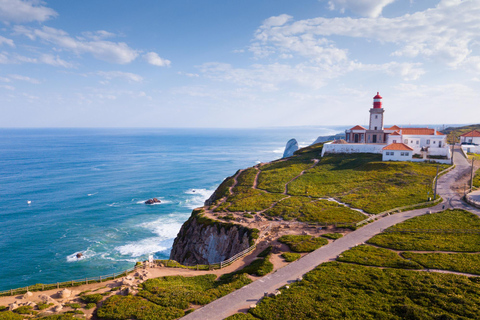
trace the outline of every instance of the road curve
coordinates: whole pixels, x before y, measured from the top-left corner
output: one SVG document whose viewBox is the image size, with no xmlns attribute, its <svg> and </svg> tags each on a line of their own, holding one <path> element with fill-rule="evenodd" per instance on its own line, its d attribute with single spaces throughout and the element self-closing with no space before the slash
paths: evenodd
<svg viewBox="0 0 480 320">
<path fill-rule="evenodd" d="M 455 151 L 455 162 L 457 167 L 438 179 L 438 193 L 444 198 L 444 202 L 434 207 L 403 212 L 385 217 L 367 225 L 329 244 L 278 270 L 272 274 L 268 275 L 217 300 L 183 317 L 184 320 L 221 320 L 233 314 L 239 310 L 247 308 L 251 305 L 257 303 L 263 296 L 265 292 L 271 293 L 282 286 L 295 281 L 306 273 L 322 263 L 333 260 L 342 252 L 366 241 L 386 228 L 413 217 L 425 214 L 430 211 L 435 212 L 450 207 L 456 207 L 466 209 L 480 215 L 480 210 L 471 207 L 463 203 L 459 197 L 450 188 L 453 182 L 463 175 L 469 164 L 460 153 Z"/>
</svg>

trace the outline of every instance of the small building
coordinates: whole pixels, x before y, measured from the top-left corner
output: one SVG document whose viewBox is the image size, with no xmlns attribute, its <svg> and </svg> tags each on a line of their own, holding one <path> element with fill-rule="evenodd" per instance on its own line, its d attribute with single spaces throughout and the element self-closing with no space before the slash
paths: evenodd
<svg viewBox="0 0 480 320">
<path fill-rule="evenodd" d="M 460 143 L 463 144 L 469 144 L 480 145 L 480 131 L 474 130 L 471 131 L 460 136 Z"/>
<path fill-rule="evenodd" d="M 413 148 L 403 143 L 393 143 L 386 146 L 382 149 L 382 161 L 411 161 L 412 159 L 413 154 L 414 150 Z"/>
<path fill-rule="evenodd" d="M 461 146 L 464 152 L 467 153 L 471 153 L 480 154 L 480 132 L 477 130 L 473 130 L 460 136 L 460 140 Z"/>
</svg>

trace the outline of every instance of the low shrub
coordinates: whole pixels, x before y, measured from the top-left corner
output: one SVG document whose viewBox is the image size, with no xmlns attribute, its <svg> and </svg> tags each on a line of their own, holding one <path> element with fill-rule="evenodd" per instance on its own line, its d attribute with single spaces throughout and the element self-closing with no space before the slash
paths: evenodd
<svg viewBox="0 0 480 320">
<path fill-rule="evenodd" d="M 272 246 L 271 245 L 269 246 L 260 253 L 259 253 L 257 257 L 265 257 L 269 255 L 270 254 L 272 250 Z"/>
<path fill-rule="evenodd" d="M 37 306 L 39 310 L 43 310 L 48 308 L 54 305 L 53 303 L 46 303 L 40 302 L 42 303 L 38 303 Z"/>
<path fill-rule="evenodd" d="M 137 296 L 122 296 L 116 295 L 107 299 L 97 311 L 97 315 L 99 318 L 111 320 L 125 320 L 132 319 L 143 320 L 164 319 L 166 320 L 179 318 L 184 315 L 184 311 L 174 307 L 163 307 Z"/>
<path fill-rule="evenodd" d="M 258 320 L 258 318 L 254 317 L 252 314 L 248 313 L 247 314 L 241 313 L 237 313 L 233 315 L 226 318 L 224 319 L 227 320 Z"/>
<path fill-rule="evenodd" d="M 253 218 L 254 216 L 252 214 L 248 213 L 244 213 L 243 216 L 243 217 L 248 218 Z"/>
<path fill-rule="evenodd" d="M 73 309 L 77 309 L 83 307 L 78 303 L 69 303 L 71 304 L 67 304 L 65 305 Z"/>
<path fill-rule="evenodd" d="M 480 275 L 480 254 L 464 253 L 427 253 L 405 252 L 401 254 L 406 258 L 411 259 L 427 268 L 445 270 L 475 274 Z"/>
<path fill-rule="evenodd" d="M 11 311 L 2 311 L 4 312 L 0 312 L 0 320 L 23 320 L 24 318 L 25 317 L 17 313 L 15 313 Z"/>
<path fill-rule="evenodd" d="M 99 294 L 92 294 L 90 295 L 85 295 L 81 296 L 81 300 L 85 303 L 97 303 L 103 299 L 103 295 Z"/>
<path fill-rule="evenodd" d="M 263 276 L 273 271 L 273 265 L 270 261 L 271 254 L 269 254 L 264 258 L 260 258 L 255 260 L 249 265 L 237 271 L 227 274 L 221 275 L 220 279 L 224 281 L 229 281 L 233 276 L 247 273 L 251 275 Z"/>
<path fill-rule="evenodd" d="M 462 319 L 477 319 L 480 312 L 480 283 L 475 282 L 464 276 L 449 274 L 432 273 L 388 268 L 384 269 L 334 262 L 329 262 L 321 265 L 306 274 L 301 281 L 290 285 L 288 289 L 283 289 L 281 295 L 264 298 L 258 303 L 256 307 L 249 310 L 252 315 L 260 319 L 279 319 L 292 320 L 325 319 L 331 320 L 338 319 L 413 319 L 417 320 Z"/>
<path fill-rule="evenodd" d="M 0 306 L 0 312 L 8 309 L 8 307 L 4 306 Z"/>
<path fill-rule="evenodd" d="M 353 263 L 370 266 L 386 267 L 408 269 L 423 269 L 423 266 L 413 261 L 406 260 L 401 257 L 395 252 L 384 248 L 380 248 L 367 245 L 361 245 L 355 247 L 340 254 L 336 261 Z"/>
<path fill-rule="evenodd" d="M 292 262 L 299 259 L 302 256 L 299 253 L 285 252 L 281 255 L 285 260 L 287 262 Z"/>
<path fill-rule="evenodd" d="M 296 252 L 311 252 L 319 248 L 324 245 L 328 244 L 328 240 L 324 238 L 318 237 L 316 238 L 312 236 L 306 235 L 284 235 L 277 240 L 288 245 L 291 251 Z"/>
<path fill-rule="evenodd" d="M 340 238 L 343 237 L 343 234 L 339 233 L 325 233 L 327 234 L 322 234 L 321 236 L 328 239 L 332 239 L 335 240 Z"/>
<path fill-rule="evenodd" d="M 97 306 L 96 303 L 87 303 L 84 308 L 88 310 L 88 309 L 92 309 L 96 307 Z"/>
<path fill-rule="evenodd" d="M 30 314 L 34 314 L 37 312 L 33 311 L 33 306 L 24 305 L 26 306 L 21 306 L 17 308 L 14 310 L 12 311 L 18 314 L 28 315 Z"/>
</svg>

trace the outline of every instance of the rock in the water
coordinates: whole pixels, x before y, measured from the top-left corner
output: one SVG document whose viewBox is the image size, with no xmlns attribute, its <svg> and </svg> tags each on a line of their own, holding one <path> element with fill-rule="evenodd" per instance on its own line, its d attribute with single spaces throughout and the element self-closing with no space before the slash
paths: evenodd
<svg viewBox="0 0 480 320">
<path fill-rule="evenodd" d="M 76 254 L 76 258 L 79 259 L 83 257 L 83 253 L 80 252 Z"/>
<path fill-rule="evenodd" d="M 59 297 L 61 297 L 61 299 L 65 299 L 70 297 L 71 295 L 71 291 L 65 288 L 66 289 L 64 289 L 59 292 L 58 293 Z"/>
<path fill-rule="evenodd" d="M 283 156 L 283 158 L 285 158 L 293 156 L 294 152 L 298 150 L 299 147 L 297 142 L 296 139 L 291 139 L 287 142 L 286 147 Z"/>
<path fill-rule="evenodd" d="M 161 200 L 157 199 L 158 198 L 155 198 L 151 199 L 147 199 L 149 200 L 145 201 L 145 204 L 152 204 L 161 203 Z"/>
</svg>

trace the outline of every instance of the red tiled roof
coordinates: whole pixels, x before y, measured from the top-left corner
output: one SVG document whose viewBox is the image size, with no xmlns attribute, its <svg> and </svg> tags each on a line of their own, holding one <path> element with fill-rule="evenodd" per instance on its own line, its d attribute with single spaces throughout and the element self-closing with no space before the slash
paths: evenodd
<svg viewBox="0 0 480 320">
<path fill-rule="evenodd" d="M 388 145 L 381 150 L 391 150 L 408 151 L 413 151 L 414 149 L 409 146 L 404 144 L 405 143 L 393 143 L 389 145 Z"/>
<path fill-rule="evenodd" d="M 400 130 L 401 128 L 395 125 L 389 128 L 385 128 L 384 130 Z"/>
<path fill-rule="evenodd" d="M 397 131 L 396 131 L 393 133 L 389 135 L 393 136 L 400 136 L 400 133 Z"/>
<path fill-rule="evenodd" d="M 473 130 L 469 132 L 461 135 L 461 137 L 480 137 L 480 132 L 476 130 Z"/>
<path fill-rule="evenodd" d="M 444 134 L 438 131 L 435 131 L 435 129 L 425 128 L 401 128 L 401 131 L 402 135 L 444 135 Z"/>
<path fill-rule="evenodd" d="M 367 130 L 367 129 L 359 125 L 356 125 L 356 126 L 350 129 L 351 130 Z"/>
</svg>

